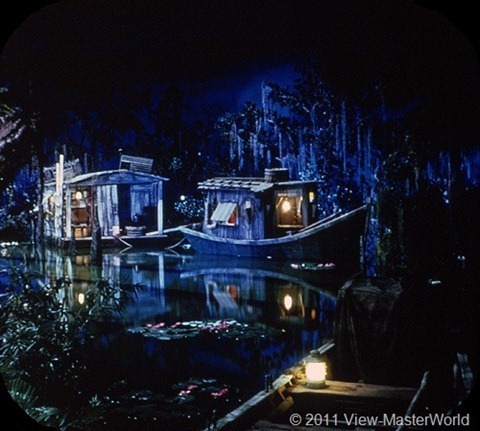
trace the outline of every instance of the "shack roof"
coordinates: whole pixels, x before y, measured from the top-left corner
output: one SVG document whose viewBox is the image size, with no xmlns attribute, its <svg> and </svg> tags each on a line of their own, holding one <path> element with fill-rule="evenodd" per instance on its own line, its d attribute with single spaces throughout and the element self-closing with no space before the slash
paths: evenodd
<svg viewBox="0 0 480 431">
<path fill-rule="evenodd" d="M 74 160 L 65 162 L 63 168 L 63 176 L 65 182 L 77 176 L 82 174 L 82 168 L 79 159 Z M 46 187 L 47 186 L 55 185 L 55 181 L 56 169 L 57 169 L 56 164 L 43 168 L 44 175 L 45 183 Z"/>
<path fill-rule="evenodd" d="M 256 193 L 260 193 L 273 188 L 295 186 L 309 184 L 315 184 L 315 181 L 287 181 L 275 182 L 267 181 L 263 178 L 249 177 L 216 177 L 199 183 L 197 188 L 200 190 L 225 190 L 248 191 Z"/>
<path fill-rule="evenodd" d="M 198 183 L 198 190 L 239 190 L 248 191 L 256 193 L 260 193 L 273 187 L 274 184 L 270 182 L 265 182 L 264 178 L 244 178 L 234 177 L 236 178 L 228 177 L 217 177 Z"/>
<path fill-rule="evenodd" d="M 139 172 L 123 169 L 117 169 L 119 170 L 100 171 L 79 175 L 67 181 L 67 184 L 71 186 L 93 186 L 118 185 L 135 185 L 150 184 L 162 181 L 168 181 L 168 178 L 161 177 L 156 175 Z"/>
</svg>

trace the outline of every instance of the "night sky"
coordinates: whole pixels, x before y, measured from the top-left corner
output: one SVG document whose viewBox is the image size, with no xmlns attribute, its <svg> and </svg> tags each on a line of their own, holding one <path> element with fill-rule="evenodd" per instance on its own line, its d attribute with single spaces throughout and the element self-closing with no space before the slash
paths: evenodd
<svg viewBox="0 0 480 431">
<path fill-rule="evenodd" d="M 480 95 L 478 53 L 471 42 L 478 38 L 474 13 L 465 6 L 462 10 L 443 6 L 442 14 L 410 1 L 272 1 L 252 3 L 233 1 L 209 1 L 84 0 L 53 3 L 41 9 L 31 7 L 7 20 L 5 45 L 2 55 L 2 82 L 13 77 L 25 86 L 28 81 L 36 90 L 37 103 L 45 112 L 86 100 L 96 104 L 115 84 L 119 88 L 137 83 L 181 83 L 189 86 L 191 99 L 198 104 L 217 98 L 227 109 L 237 110 L 248 100 L 258 101 L 260 81 L 268 80 L 284 83 L 291 81 L 293 64 L 306 56 L 315 56 L 321 65 L 326 82 L 335 93 L 369 109 L 381 95 L 392 112 L 401 114 L 417 103 L 427 101 L 434 110 L 422 119 L 422 126 L 433 130 L 449 126 L 452 136 L 463 134 L 462 142 L 469 146 L 477 142 Z M 2 13 L 2 23 L 9 16 Z"/>
</svg>

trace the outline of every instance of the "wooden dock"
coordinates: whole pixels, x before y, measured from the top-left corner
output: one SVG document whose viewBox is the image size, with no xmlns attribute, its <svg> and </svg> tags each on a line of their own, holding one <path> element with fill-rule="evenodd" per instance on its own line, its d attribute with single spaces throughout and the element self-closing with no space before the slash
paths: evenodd
<svg viewBox="0 0 480 431">
<path fill-rule="evenodd" d="M 404 416 L 417 391 L 417 388 L 401 387 L 393 387 L 350 382 L 328 381 L 327 387 L 323 389 L 312 389 L 291 382 L 291 376 L 283 375 L 274 383 L 274 389 L 270 392 L 261 391 L 241 406 L 218 421 L 216 429 L 225 431 L 288 430 L 304 430 L 313 428 L 316 430 L 367 429 L 363 418 L 383 420 L 384 415 L 393 415 Z M 292 425 L 289 421 L 294 413 L 300 420 L 299 425 Z M 396 429 L 386 426 L 381 429 Z"/>
<path fill-rule="evenodd" d="M 236 409 L 217 421 L 215 430 L 230 431 L 302 431 L 314 429 L 318 431 L 359 429 L 366 430 L 390 430 L 398 428 L 391 425 L 370 427 L 364 421 L 371 418 L 381 420 L 387 415 L 405 416 L 420 389 L 409 387 L 398 387 L 351 382 L 328 380 L 325 389 L 309 389 L 305 384 L 301 364 L 297 364 L 274 381 L 272 389 L 259 392 Z M 330 343 L 318 350 L 325 352 L 334 348 L 334 344 Z"/>
</svg>

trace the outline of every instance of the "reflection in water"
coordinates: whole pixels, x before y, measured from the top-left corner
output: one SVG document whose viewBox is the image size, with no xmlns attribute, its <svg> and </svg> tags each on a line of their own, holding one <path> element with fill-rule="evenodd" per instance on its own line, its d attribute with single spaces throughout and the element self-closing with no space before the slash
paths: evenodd
<svg viewBox="0 0 480 431">
<path fill-rule="evenodd" d="M 71 280 L 64 293 L 66 302 L 74 309 L 82 305 L 87 291 L 101 278 L 118 285 L 137 285 L 141 287 L 138 298 L 127 307 L 121 318 L 125 326 L 137 326 L 149 323 L 162 316 L 168 321 L 200 319 L 219 319 L 234 318 L 240 321 L 260 321 L 270 324 L 300 325 L 306 328 L 325 328 L 321 334 L 327 337 L 335 304 L 335 290 L 339 288 L 343 280 L 340 274 L 336 280 L 329 272 L 324 279 L 317 273 L 314 280 L 308 280 L 302 272 L 296 272 L 272 262 L 254 262 L 250 260 L 222 261 L 166 253 L 162 251 L 128 252 L 121 254 L 104 254 L 102 267 L 91 265 L 89 255 L 69 256 L 49 249 L 43 271 L 53 281 L 59 278 Z"/>
<path fill-rule="evenodd" d="M 102 327 L 96 327 L 90 335 L 88 363 L 90 384 L 100 393 L 116 381 L 127 381 L 132 388 L 164 392 L 165 387 L 194 377 L 213 378 L 240 389 L 238 402 L 263 388 L 265 372 L 271 373 L 274 378 L 321 344 L 323 339 L 331 335 L 336 299 L 336 291 L 347 278 L 334 272 L 320 273 L 296 272 L 290 265 L 272 262 L 185 256 L 159 251 L 132 251 L 104 254 L 102 266 L 91 265 L 88 255 L 70 256 L 48 249 L 46 261 L 38 269 L 53 281 L 62 278 L 70 281 L 62 293 L 63 299 L 73 311 L 81 309 L 97 280 L 103 279 L 121 287 L 136 285 L 141 287 L 136 298 L 128 303 L 123 312 L 110 318 Z M 154 324 L 169 326 L 181 322 L 229 320 L 241 323 L 259 323 L 282 330 L 279 336 L 262 336 L 245 339 L 196 337 L 168 341 L 128 331 L 133 328 Z M 124 295 L 120 288 L 117 295 Z"/>
</svg>

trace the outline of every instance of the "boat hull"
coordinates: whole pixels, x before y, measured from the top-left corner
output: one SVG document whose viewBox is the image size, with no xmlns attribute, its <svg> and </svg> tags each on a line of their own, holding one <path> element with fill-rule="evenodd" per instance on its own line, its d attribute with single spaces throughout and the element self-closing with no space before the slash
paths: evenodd
<svg viewBox="0 0 480 431">
<path fill-rule="evenodd" d="M 297 233 L 277 238 L 257 240 L 241 240 L 219 237 L 184 227 L 180 230 L 196 252 L 204 254 L 233 256 L 282 260 L 299 260 L 321 262 L 330 262 L 340 265 L 353 264 L 360 267 L 361 244 L 365 229 L 367 206 L 363 206 L 351 212 L 303 230 Z"/>
</svg>

